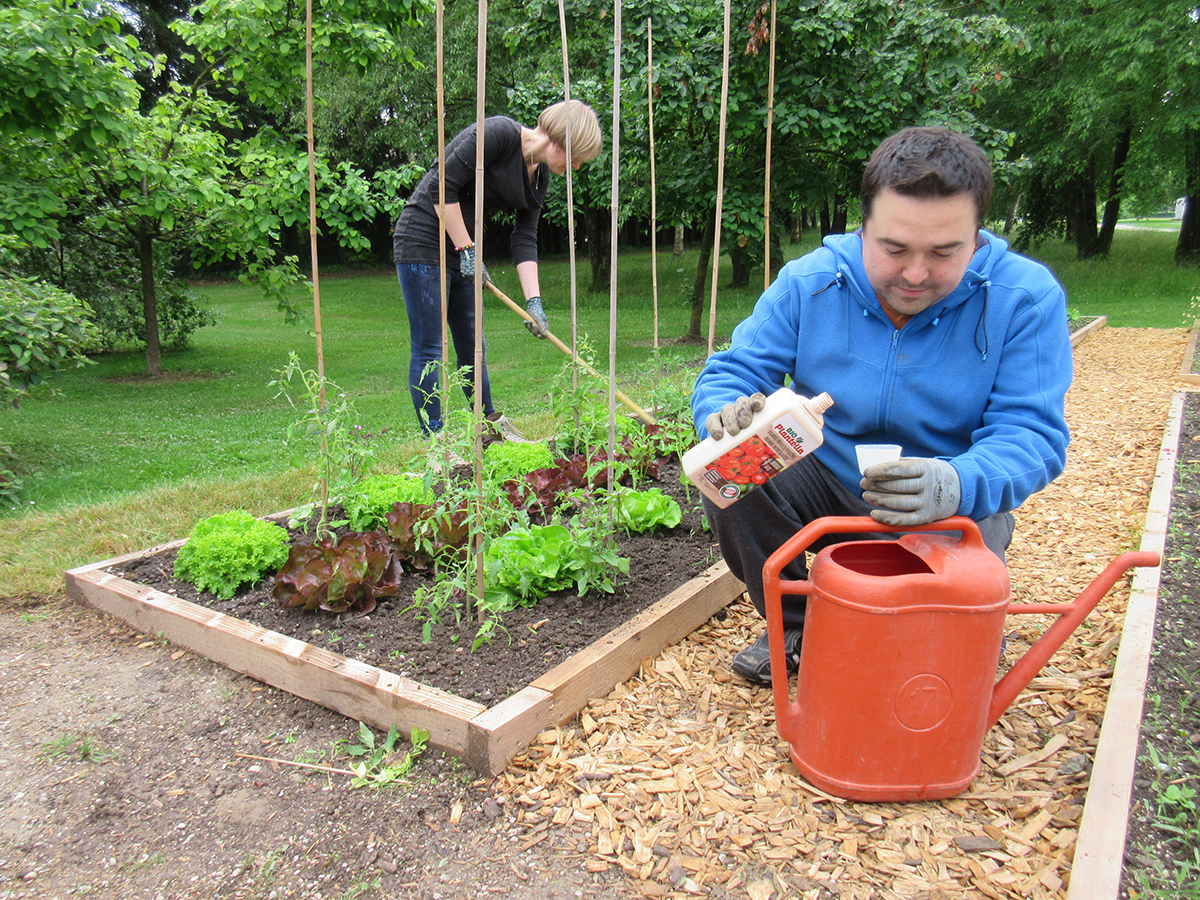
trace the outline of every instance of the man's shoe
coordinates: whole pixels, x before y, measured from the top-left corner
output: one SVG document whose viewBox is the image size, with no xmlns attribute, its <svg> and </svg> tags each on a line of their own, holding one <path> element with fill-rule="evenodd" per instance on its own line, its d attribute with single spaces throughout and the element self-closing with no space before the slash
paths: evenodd
<svg viewBox="0 0 1200 900">
<path fill-rule="evenodd" d="M 731 668 L 733 672 L 754 683 L 769 685 L 772 680 L 768 634 L 765 632 L 751 645 L 738 653 L 732 659 Z M 802 636 L 802 629 L 786 629 L 784 633 L 784 646 L 788 674 L 798 672 L 798 666 Z"/>
</svg>

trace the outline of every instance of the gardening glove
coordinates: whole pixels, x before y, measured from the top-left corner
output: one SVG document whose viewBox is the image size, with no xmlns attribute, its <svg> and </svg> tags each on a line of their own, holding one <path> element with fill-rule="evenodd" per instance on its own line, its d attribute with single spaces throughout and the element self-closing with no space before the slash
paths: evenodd
<svg viewBox="0 0 1200 900">
<path fill-rule="evenodd" d="M 959 473 L 949 462 L 930 458 L 903 458 L 894 462 L 883 463 L 867 467 L 860 483 L 865 501 L 880 508 L 871 511 L 872 518 L 887 525 L 900 526 L 922 525 L 956 514 L 962 494 Z"/>
<path fill-rule="evenodd" d="M 549 333 L 548 320 L 543 309 L 542 301 L 539 295 L 528 299 L 526 309 L 532 320 L 525 320 L 525 327 L 538 338 L 545 339 Z"/>
<path fill-rule="evenodd" d="M 476 273 L 476 266 L 475 249 L 473 243 L 457 249 L 459 253 L 459 263 L 460 273 L 464 279 L 473 281 Z M 491 280 L 485 267 L 481 260 L 479 264 L 482 271 L 483 280 L 485 284 Z"/>
<path fill-rule="evenodd" d="M 752 395 L 739 397 L 734 402 L 725 404 L 720 411 L 710 414 L 705 421 L 705 428 L 714 440 L 719 440 L 727 434 L 736 435 L 749 426 L 755 413 L 763 409 L 766 399 L 763 393 L 757 392 Z"/>
</svg>

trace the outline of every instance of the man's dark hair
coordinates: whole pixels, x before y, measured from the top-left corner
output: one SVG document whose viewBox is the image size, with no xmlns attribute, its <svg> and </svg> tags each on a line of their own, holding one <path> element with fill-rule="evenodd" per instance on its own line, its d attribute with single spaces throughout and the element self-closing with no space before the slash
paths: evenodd
<svg viewBox="0 0 1200 900">
<path fill-rule="evenodd" d="M 977 225 L 981 226 L 991 201 L 993 182 L 989 161 L 974 141 L 966 135 L 939 127 L 909 127 L 887 138 L 873 153 L 864 173 L 860 194 L 862 219 L 864 224 L 869 217 L 874 199 L 881 189 L 889 188 L 902 195 L 921 198 L 942 197 L 966 193 L 973 197 L 976 207 Z"/>
</svg>

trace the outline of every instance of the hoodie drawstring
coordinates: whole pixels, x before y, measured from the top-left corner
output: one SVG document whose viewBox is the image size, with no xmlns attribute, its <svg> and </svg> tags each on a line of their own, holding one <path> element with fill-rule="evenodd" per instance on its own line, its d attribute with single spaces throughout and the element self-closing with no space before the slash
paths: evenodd
<svg viewBox="0 0 1200 900">
<path fill-rule="evenodd" d="M 986 315 L 988 299 L 988 290 L 991 284 L 990 280 L 985 280 L 980 283 L 983 290 L 983 302 L 979 318 L 975 331 L 975 347 L 981 352 L 981 361 L 986 361 L 987 353 L 989 348 L 986 325 Z M 980 344 L 980 331 L 982 327 L 983 336 L 982 347 Z"/>
</svg>

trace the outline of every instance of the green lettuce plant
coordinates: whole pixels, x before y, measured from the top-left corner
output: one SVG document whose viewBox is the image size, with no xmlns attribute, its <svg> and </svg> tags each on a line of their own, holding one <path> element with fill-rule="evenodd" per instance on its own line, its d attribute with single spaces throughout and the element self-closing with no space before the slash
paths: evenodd
<svg viewBox="0 0 1200 900">
<path fill-rule="evenodd" d="M 288 559 L 288 532 L 281 527 L 255 518 L 245 511 L 238 510 L 212 516 L 197 523 L 180 549 L 175 564 L 175 576 L 223 599 L 230 599 L 242 585 L 256 582 L 267 572 L 277 570 Z"/>
<path fill-rule="evenodd" d="M 388 514 L 397 503 L 428 504 L 434 500 L 429 478 L 411 474 L 383 474 L 367 477 L 347 492 L 342 500 L 349 526 L 356 531 L 365 531 L 380 527 L 386 523 Z"/>
</svg>

